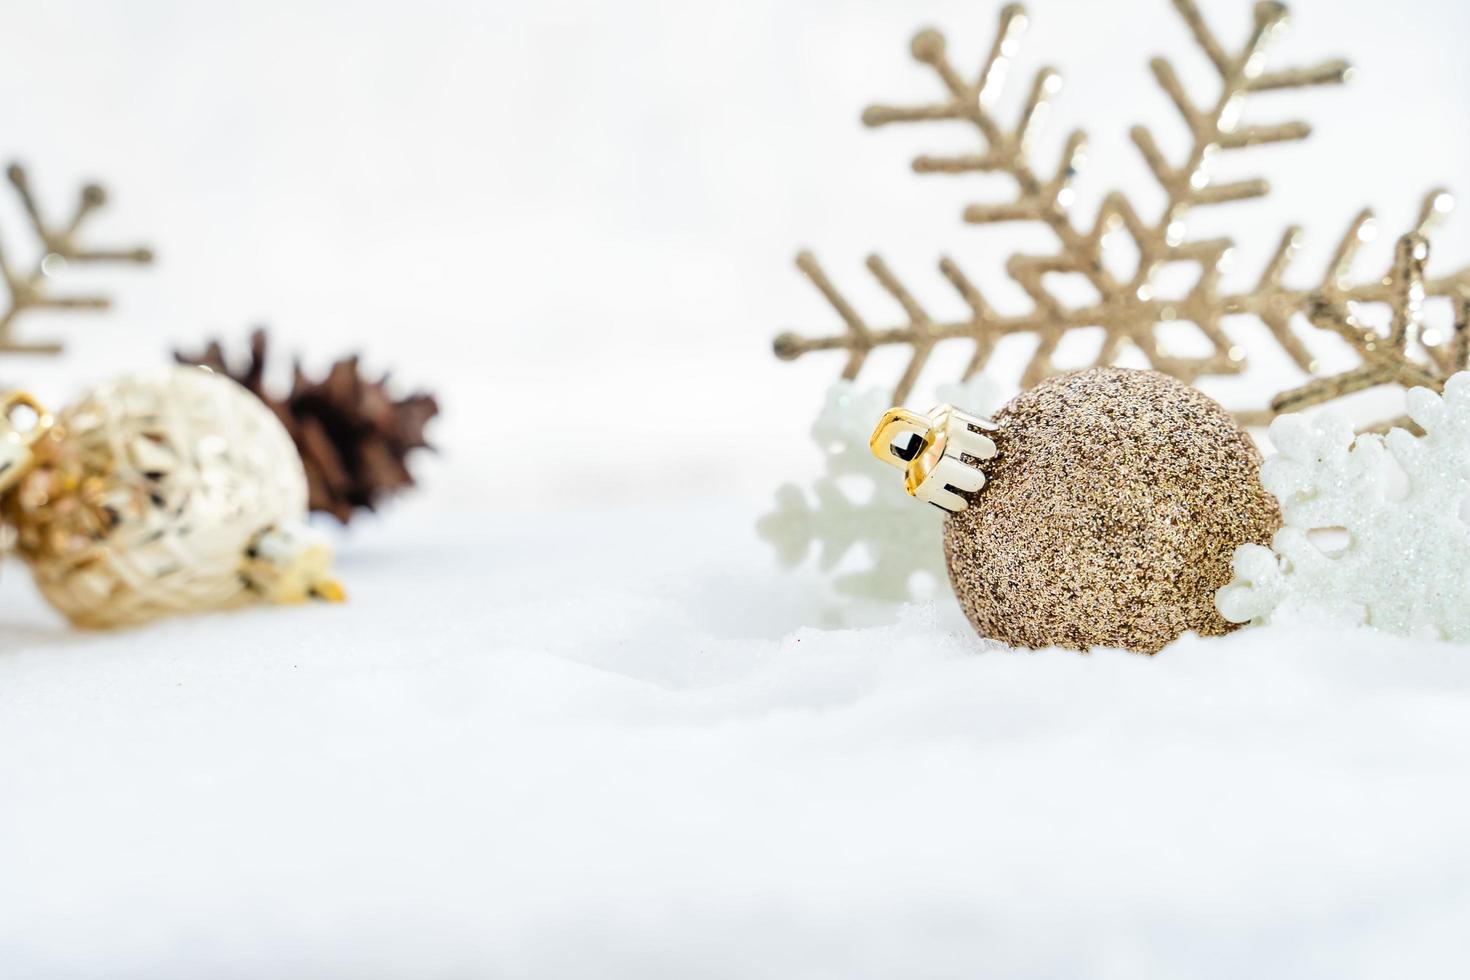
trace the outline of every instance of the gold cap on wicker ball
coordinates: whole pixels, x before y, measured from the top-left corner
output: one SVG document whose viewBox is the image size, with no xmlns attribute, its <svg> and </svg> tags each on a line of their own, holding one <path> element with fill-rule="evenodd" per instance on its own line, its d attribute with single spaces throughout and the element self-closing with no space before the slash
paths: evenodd
<svg viewBox="0 0 1470 980">
<path fill-rule="evenodd" d="M 34 446 L 53 427 L 54 419 L 31 394 L 21 391 L 13 391 L 0 395 L 0 494 L 9 488 L 29 470 L 34 461 Z M 26 409 L 35 416 L 29 425 L 17 425 L 15 417 L 18 409 Z"/>
</svg>

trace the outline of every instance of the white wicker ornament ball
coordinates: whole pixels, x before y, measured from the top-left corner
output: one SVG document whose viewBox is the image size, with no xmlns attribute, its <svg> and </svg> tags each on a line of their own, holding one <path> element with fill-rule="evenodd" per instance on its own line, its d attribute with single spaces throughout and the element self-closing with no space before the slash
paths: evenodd
<svg viewBox="0 0 1470 980">
<path fill-rule="evenodd" d="M 156 373 L 124 377 L 99 386 L 57 415 L 54 426 L 31 446 L 34 459 L 4 500 L 5 518 L 15 527 L 17 551 L 28 563 L 45 598 L 75 624 L 94 627 L 125 625 L 176 613 L 231 607 L 258 600 L 288 602 L 313 597 L 339 599 L 342 591 L 329 572 L 329 551 L 306 526 L 307 484 L 300 457 L 283 425 L 256 396 L 227 378 L 197 367 L 172 367 Z"/>
</svg>

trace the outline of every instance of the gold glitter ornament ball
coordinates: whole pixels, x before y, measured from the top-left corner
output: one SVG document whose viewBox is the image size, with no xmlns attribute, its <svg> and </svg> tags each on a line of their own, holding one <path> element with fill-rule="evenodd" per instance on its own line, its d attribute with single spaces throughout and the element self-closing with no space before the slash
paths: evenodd
<svg viewBox="0 0 1470 980">
<path fill-rule="evenodd" d="M 16 531 L 16 551 L 26 560 L 45 599 L 77 625 L 104 627 L 135 623 L 169 614 L 231 607 L 258 600 L 289 602 L 311 597 L 340 598 L 341 590 L 329 573 L 329 552 L 324 542 L 305 526 L 307 489 L 304 467 L 284 426 L 258 398 L 233 381 L 198 367 L 174 367 L 153 373 L 119 378 L 98 387 L 57 414 L 54 426 L 32 446 L 33 461 L 4 499 L 4 517 Z"/>
<path fill-rule="evenodd" d="M 1259 483 L 1260 454 L 1246 432 L 1217 403 L 1185 383 L 1153 371 L 1101 368 L 1050 379 L 1016 397 L 995 415 L 997 457 L 984 465 L 988 481 L 965 508 L 945 520 L 944 548 L 951 581 L 965 613 L 980 634 L 1015 646 L 1118 647 L 1152 654 L 1187 630 L 1214 636 L 1236 628 L 1215 610 L 1214 592 L 1231 579 L 1230 556 L 1241 543 L 1267 544 L 1281 522 L 1278 505 Z"/>
</svg>

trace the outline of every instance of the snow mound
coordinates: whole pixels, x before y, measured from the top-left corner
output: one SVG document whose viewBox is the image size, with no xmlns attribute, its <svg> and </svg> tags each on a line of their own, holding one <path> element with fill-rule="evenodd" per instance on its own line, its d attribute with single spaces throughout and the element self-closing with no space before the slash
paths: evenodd
<svg viewBox="0 0 1470 980">
<path fill-rule="evenodd" d="M 677 514 L 592 514 L 546 522 L 369 526 L 343 548 L 350 604 L 180 620 L 116 635 L 66 632 L 39 607 L 14 566 L 0 595 L 0 931 L 0 974 L 9 977 L 1052 977 L 1438 977 L 1466 958 L 1470 898 L 1470 658 L 1461 647 L 1350 630 L 1262 627 L 1207 641 L 1188 636 L 1153 658 L 1117 652 L 1006 652 L 977 641 L 948 602 L 908 608 L 888 625 L 821 630 L 803 580 L 774 574 L 762 546 L 739 535 L 749 517 L 709 509 Z"/>
</svg>

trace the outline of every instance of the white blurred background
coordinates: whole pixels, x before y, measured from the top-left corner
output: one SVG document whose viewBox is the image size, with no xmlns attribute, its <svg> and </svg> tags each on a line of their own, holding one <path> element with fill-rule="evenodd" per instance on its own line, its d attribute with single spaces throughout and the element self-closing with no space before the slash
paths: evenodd
<svg viewBox="0 0 1470 980">
<path fill-rule="evenodd" d="M 160 256 L 153 270 L 78 270 L 68 286 L 115 296 L 110 315 L 35 314 L 17 328 L 24 339 L 65 339 L 64 359 L 0 359 L 0 373 L 57 401 L 118 365 L 144 366 L 217 335 L 242 343 L 252 324 L 270 325 L 283 372 L 293 351 L 318 366 L 347 349 L 441 395 L 440 460 L 418 463 L 429 489 L 412 507 L 550 509 L 672 497 L 755 494 L 817 465 L 804 434 L 841 356 L 776 363 L 768 343 L 782 329 L 832 330 L 837 318 L 790 264 L 797 247 L 814 248 L 835 280 L 875 322 L 893 311 L 861 265 L 876 248 L 935 312 L 958 305 L 933 263 L 951 253 L 1001 308 L 1025 308 L 1002 272 L 1006 255 L 1048 244 L 1033 228 L 963 226 L 962 205 L 1006 192 L 1003 181 L 912 176 L 907 161 L 917 152 L 961 145 L 967 134 L 935 127 L 864 130 L 857 117 L 869 101 L 921 102 L 936 94 L 935 79 L 908 57 L 908 37 L 923 23 L 945 29 L 958 65 L 975 66 L 992 38 L 997 5 L 966 0 L 752 0 L 741 2 L 360 3 L 272 0 L 243 5 L 138 0 L 11 5 L 0 44 L 0 154 L 24 161 L 51 211 L 67 208 L 84 177 L 103 180 L 113 199 L 90 236 L 98 244 L 150 243 Z M 1383 269 L 1393 237 L 1413 219 L 1422 191 L 1440 183 L 1470 194 L 1470 73 L 1458 40 L 1470 35 L 1470 7 L 1460 3 L 1301 0 L 1272 64 L 1303 64 L 1345 55 L 1359 70 L 1349 86 L 1254 97 L 1246 120 L 1310 119 L 1311 141 L 1227 154 L 1220 177 L 1269 175 L 1275 192 L 1265 200 L 1198 211 L 1192 235 L 1231 233 L 1239 244 L 1234 283 L 1253 282 L 1285 224 L 1300 221 L 1309 233 L 1293 281 L 1311 284 L 1353 213 L 1371 203 L 1385 230 L 1363 259 L 1364 276 Z M 1067 131 L 1084 125 L 1093 140 L 1077 213 L 1088 216 L 1104 192 L 1123 186 L 1150 216 L 1160 200 L 1126 134 L 1131 123 L 1148 122 L 1177 156 L 1184 134 L 1145 66 L 1150 55 L 1169 52 L 1200 102 L 1213 97 L 1213 77 L 1166 0 L 1039 0 L 1001 114 L 1015 112 L 1038 66 L 1056 64 L 1067 81 L 1038 151 L 1047 172 Z M 1458 267 L 1470 254 L 1470 218 L 1455 216 L 1438 234 L 1436 268 Z M 1229 45 L 1248 30 L 1250 3 L 1209 0 L 1205 14 Z M 0 188 L 0 232 L 13 258 L 31 245 L 8 188 Z M 1214 390 L 1229 402 L 1260 401 L 1273 382 L 1267 375 Z M 863 381 L 891 382 L 897 366 L 876 361 Z M 942 361 L 920 389 L 948 378 Z"/>
<path fill-rule="evenodd" d="M 776 485 L 821 467 L 807 432 L 841 356 L 777 363 L 769 347 L 779 330 L 835 331 L 838 318 L 791 264 L 807 246 L 873 322 L 897 313 L 862 267 L 876 249 L 936 314 L 959 307 L 934 262 L 952 254 L 1002 310 L 1025 308 L 1003 271 L 1008 255 L 1050 245 L 1034 228 L 963 226 L 963 204 L 1006 194 L 1004 182 L 912 176 L 912 155 L 965 144 L 945 127 L 863 129 L 864 105 L 928 101 L 937 83 L 907 52 L 917 26 L 943 27 L 957 63 L 972 71 L 993 38 L 996 0 L 556 0 L 521 2 L 12 2 L 0 20 L 0 158 L 23 160 L 53 215 L 93 176 L 112 191 L 90 241 L 156 248 L 153 269 L 71 269 L 66 288 L 115 296 L 111 314 L 29 316 L 17 335 L 68 342 L 65 358 L 0 357 L 0 377 L 58 403 L 99 377 L 269 324 L 285 375 L 294 351 L 317 369 L 347 350 L 441 396 L 440 456 L 415 462 L 426 487 L 339 550 L 350 604 L 179 618 L 142 630 L 100 634 L 64 629 L 13 563 L 0 574 L 0 975 L 20 977 L 761 976 L 979 976 L 1440 976 L 1465 959 L 1468 660 L 1445 646 L 1357 632 L 1248 630 L 1221 640 L 1184 639 L 1167 657 L 984 656 L 950 602 L 909 608 L 872 630 L 819 630 L 817 593 L 782 575 L 750 526 Z M 1288 223 L 1308 229 L 1292 282 L 1311 285 L 1354 213 L 1371 203 L 1384 221 L 1360 274 L 1376 276 L 1430 186 L 1470 191 L 1470 4 L 1300 0 L 1274 65 L 1349 57 L 1359 70 L 1348 87 L 1261 96 L 1246 105 L 1247 121 L 1312 120 L 1311 141 L 1227 154 L 1220 179 L 1269 175 L 1271 198 L 1199 211 L 1192 235 L 1232 234 L 1241 246 L 1231 286 L 1251 284 Z M 1031 0 L 1033 20 L 1000 111 L 1010 119 L 1040 65 L 1056 64 L 1068 80 L 1037 152 L 1044 171 L 1073 127 L 1092 134 L 1077 215 L 1120 186 L 1152 217 L 1160 199 L 1126 131 L 1146 121 L 1176 159 L 1184 136 L 1146 61 L 1168 52 L 1199 102 L 1214 98 L 1213 77 L 1167 0 Z M 1209 389 L 1232 404 L 1259 403 L 1286 378 L 1268 355 L 1258 376 Z M 1470 262 L 1470 213 L 1445 223 L 1431 270 Z M 1249 30 L 1250 0 L 1202 0 L 1227 46 Z M 18 261 L 32 244 L 10 189 L 0 183 L 0 240 Z M 964 350 L 939 359 L 916 399 L 957 372 Z M 890 384 L 899 367 L 876 358 L 863 383 Z M 1260 331 L 1229 326 L 1252 352 Z"/>
</svg>

